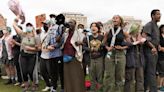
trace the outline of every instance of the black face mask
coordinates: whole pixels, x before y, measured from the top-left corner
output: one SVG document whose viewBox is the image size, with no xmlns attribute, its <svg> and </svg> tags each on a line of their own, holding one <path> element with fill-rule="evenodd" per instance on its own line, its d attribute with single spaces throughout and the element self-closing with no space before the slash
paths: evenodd
<svg viewBox="0 0 164 92">
<path fill-rule="evenodd" d="M 44 24 L 43 29 L 47 32 L 49 28 L 47 28 L 49 27 L 45 25 Z"/>
</svg>

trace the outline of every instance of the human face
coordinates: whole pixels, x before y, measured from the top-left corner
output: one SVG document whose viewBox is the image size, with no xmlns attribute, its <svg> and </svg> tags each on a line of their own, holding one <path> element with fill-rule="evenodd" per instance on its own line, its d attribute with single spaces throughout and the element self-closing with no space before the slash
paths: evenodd
<svg viewBox="0 0 164 92">
<path fill-rule="evenodd" d="M 26 26 L 26 32 L 32 32 L 33 31 L 33 27 L 31 26 Z"/>
<path fill-rule="evenodd" d="M 70 20 L 68 23 L 70 27 L 70 29 L 75 29 L 76 24 L 75 20 Z"/>
<path fill-rule="evenodd" d="M 98 33 L 98 29 L 95 23 L 94 22 L 91 26 L 91 29 L 93 34 Z"/>
<path fill-rule="evenodd" d="M 121 20 L 120 16 L 116 15 L 112 18 L 112 21 L 114 26 L 120 26 L 121 24 Z"/>
<path fill-rule="evenodd" d="M 162 27 L 161 30 L 162 34 L 164 34 L 164 27 Z"/>
<path fill-rule="evenodd" d="M 160 11 L 156 11 L 156 13 L 157 14 L 153 15 L 153 18 L 156 22 L 160 22 L 161 15 Z"/>
</svg>

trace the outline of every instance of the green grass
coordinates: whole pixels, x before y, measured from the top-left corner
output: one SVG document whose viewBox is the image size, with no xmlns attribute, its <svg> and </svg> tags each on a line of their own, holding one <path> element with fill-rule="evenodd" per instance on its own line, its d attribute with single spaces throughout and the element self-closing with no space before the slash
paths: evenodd
<svg viewBox="0 0 164 92">
<path fill-rule="evenodd" d="M 4 83 L 8 80 L 4 80 L 0 78 L 0 92 L 22 92 L 23 88 L 22 88 L 18 86 L 14 86 L 13 84 L 9 85 L 4 85 Z M 39 83 L 39 89 L 35 92 L 41 92 L 42 89 L 45 88 L 45 84 L 43 80 L 40 80 Z M 58 85 L 58 87 L 57 92 L 60 92 L 60 85 Z M 30 92 L 30 91 L 29 90 L 29 92 Z"/>
<path fill-rule="evenodd" d="M 18 86 L 14 86 L 13 84 L 9 85 L 4 85 L 4 83 L 8 80 L 4 80 L 0 79 L 0 92 L 22 92 L 22 88 Z M 44 81 L 40 81 L 39 86 L 39 90 L 36 92 L 41 92 L 41 88 L 42 90 L 45 86 Z"/>
</svg>

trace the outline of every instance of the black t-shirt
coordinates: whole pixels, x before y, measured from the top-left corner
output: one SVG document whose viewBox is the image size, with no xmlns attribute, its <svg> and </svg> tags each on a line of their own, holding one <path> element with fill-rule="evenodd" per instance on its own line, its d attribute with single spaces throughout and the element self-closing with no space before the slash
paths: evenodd
<svg viewBox="0 0 164 92">
<path fill-rule="evenodd" d="M 122 28 L 120 31 L 116 36 L 115 42 L 114 46 L 118 45 L 123 46 L 124 38 L 125 38 Z M 110 46 L 113 35 L 112 37 L 112 31 L 110 30 L 108 34 L 107 43 L 108 46 Z M 115 33 L 117 29 L 118 28 L 114 28 Z"/>
<path fill-rule="evenodd" d="M 159 53 L 158 51 L 159 57 L 158 56 L 159 60 L 164 60 L 164 52 L 159 51 Z M 164 47 L 164 38 L 161 34 L 160 39 L 160 43 L 161 47 Z"/>
<path fill-rule="evenodd" d="M 98 35 L 98 37 L 96 37 L 96 38 L 91 35 L 89 38 L 90 42 L 90 47 L 92 48 L 96 48 L 99 50 L 91 53 L 91 58 L 93 58 L 93 59 L 101 57 L 103 55 L 102 50 L 102 46 L 101 48 L 103 37 L 102 35 Z"/>
<path fill-rule="evenodd" d="M 12 48 L 13 50 L 14 55 L 15 54 L 20 52 L 20 46 L 16 45 Z M 14 35 L 13 38 L 16 42 L 21 43 L 21 37 L 17 35 Z"/>
</svg>

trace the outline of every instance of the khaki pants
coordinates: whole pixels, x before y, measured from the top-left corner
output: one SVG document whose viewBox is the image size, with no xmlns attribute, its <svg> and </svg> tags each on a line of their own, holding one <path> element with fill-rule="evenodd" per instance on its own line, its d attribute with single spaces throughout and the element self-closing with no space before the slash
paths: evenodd
<svg viewBox="0 0 164 92">
<path fill-rule="evenodd" d="M 105 71 L 103 88 L 103 92 L 123 92 L 124 88 L 125 76 L 125 66 L 126 62 L 125 55 L 124 51 L 120 51 L 116 50 L 117 51 L 113 51 L 111 57 L 109 58 L 106 57 L 105 60 Z"/>
<path fill-rule="evenodd" d="M 95 92 L 99 90 L 96 90 L 96 84 L 102 85 L 103 77 L 102 79 L 103 75 L 103 57 L 99 57 L 101 58 L 91 59 L 90 70 L 91 84 L 91 91 Z"/>
<path fill-rule="evenodd" d="M 84 74 L 82 66 L 82 63 L 81 63 L 75 59 L 74 60 L 70 61 L 72 62 L 64 63 L 64 92 L 85 92 L 85 83 L 84 85 L 85 81 Z"/>
<path fill-rule="evenodd" d="M 126 68 L 126 73 L 125 80 L 126 78 L 125 83 L 125 92 L 144 92 L 144 75 L 143 70 L 144 72 L 143 67 L 138 67 L 140 68 Z"/>
</svg>

